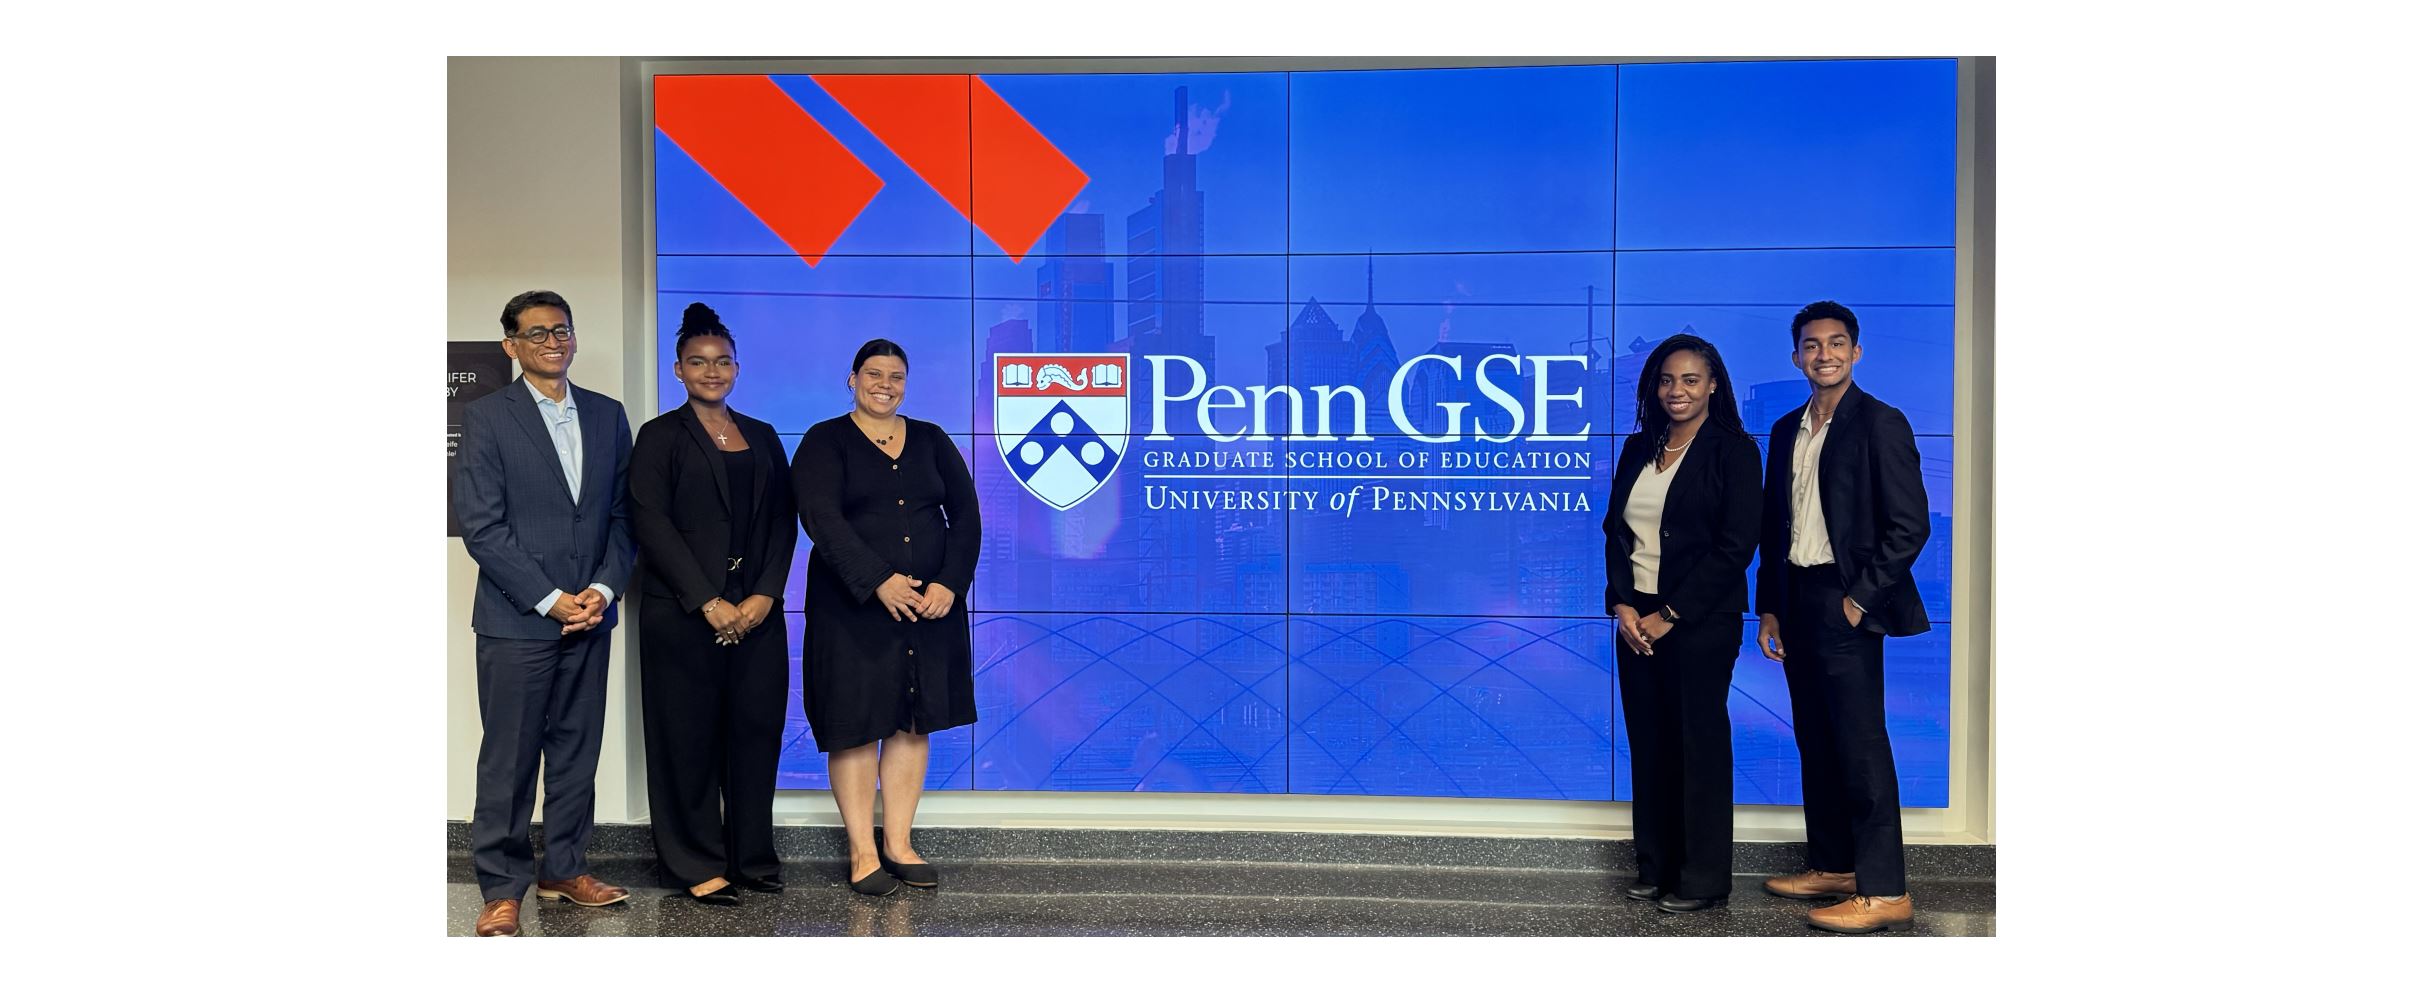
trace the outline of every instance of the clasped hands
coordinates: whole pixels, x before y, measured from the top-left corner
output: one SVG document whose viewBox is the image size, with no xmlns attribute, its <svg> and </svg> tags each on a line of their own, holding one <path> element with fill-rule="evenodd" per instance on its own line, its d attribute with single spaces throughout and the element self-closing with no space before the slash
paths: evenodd
<svg viewBox="0 0 2435 988">
<path fill-rule="evenodd" d="M 924 581 L 900 573 L 892 575 L 876 589 L 875 595 L 888 610 L 894 620 L 913 621 L 926 618 L 935 620 L 946 616 L 954 603 L 955 594 L 940 583 L 930 581 L 924 589 Z"/>
<path fill-rule="evenodd" d="M 741 604 L 734 604 L 716 596 L 704 605 L 701 613 L 714 630 L 714 641 L 721 645 L 733 645 L 760 625 L 767 617 L 774 605 L 774 599 L 766 595 L 756 594 L 746 597 Z"/>
<path fill-rule="evenodd" d="M 608 601 L 597 589 L 588 587 L 578 593 L 561 593 L 551 608 L 549 616 L 562 623 L 562 636 L 592 629 L 600 624 L 604 617 Z"/>
</svg>

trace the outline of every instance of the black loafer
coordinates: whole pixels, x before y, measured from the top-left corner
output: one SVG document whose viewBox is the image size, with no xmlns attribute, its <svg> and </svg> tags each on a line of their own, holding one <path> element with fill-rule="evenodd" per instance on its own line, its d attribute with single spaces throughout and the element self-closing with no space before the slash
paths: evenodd
<svg viewBox="0 0 2435 988">
<path fill-rule="evenodd" d="M 885 896 L 895 893 L 902 884 L 883 867 L 873 871 L 859 879 L 851 879 L 850 884 L 853 891 L 869 896 Z"/>
<path fill-rule="evenodd" d="M 784 892 L 786 887 L 783 881 L 777 878 L 762 879 L 756 878 L 731 879 L 731 887 L 738 888 L 751 892 L 767 894 L 779 894 Z"/>
<path fill-rule="evenodd" d="M 897 877 L 906 885 L 919 889 L 935 889 L 938 884 L 937 870 L 929 863 L 919 863 L 909 864 L 892 861 L 882 852 L 880 856 L 883 870 Z"/>
<path fill-rule="evenodd" d="M 1727 897 L 1699 898 L 1686 897 L 1676 894 L 1669 894 L 1656 902 L 1658 909 L 1672 913 L 1689 913 L 1722 906 L 1727 902 Z"/>
<path fill-rule="evenodd" d="M 1627 898 L 1639 901 L 1652 901 L 1656 900 L 1665 894 L 1664 888 L 1660 885 L 1635 879 L 1635 881 L 1624 889 L 1623 893 Z"/>
</svg>

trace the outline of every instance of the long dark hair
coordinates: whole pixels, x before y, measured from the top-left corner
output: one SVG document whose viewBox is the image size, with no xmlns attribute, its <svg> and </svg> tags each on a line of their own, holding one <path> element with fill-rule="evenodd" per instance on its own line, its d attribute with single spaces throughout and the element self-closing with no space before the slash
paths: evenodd
<svg viewBox="0 0 2435 988">
<path fill-rule="evenodd" d="M 1674 353 L 1686 350 L 1694 352 L 1707 363 L 1715 388 L 1709 397 L 1708 420 L 1702 430 L 1722 426 L 1738 433 L 1745 432 L 1725 363 L 1717 349 L 1701 337 L 1685 333 L 1667 337 L 1647 358 L 1637 384 L 1637 426 L 1640 433 L 1655 441 L 1654 449 L 1666 446 L 1672 422 L 1658 397 L 1658 378 L 1665 362 Z"/>
</svg>

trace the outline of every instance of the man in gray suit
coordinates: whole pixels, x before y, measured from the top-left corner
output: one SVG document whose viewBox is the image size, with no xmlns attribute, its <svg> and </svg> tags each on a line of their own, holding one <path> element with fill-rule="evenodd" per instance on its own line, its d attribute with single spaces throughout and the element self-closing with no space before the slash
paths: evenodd
<svg viewBox="0 0 2435 988">
<path fill-rule="evenodd" d="M 538 875 L 539 896 L 600 907 L 623 901 L 629 893 L 589 876 L 585 850 L 594 819 L 594 777 L 603 726 L 609 638 L 616 621 L 615 598 L 630 576 L 635 552 L 628 521 L 627 478 L 632 436 L 622 407 L 607 396 L 572 385 L 566 377 L 577 347 L 570 306 L 557 293 L 533 290 L 510 299 L 501 316 L 505 351 L 522 367 L 522 379 L 467 405 L 452 503 L 467 549 L 479 568 L 473 619 L 482 739 L 478 755 L 471 839 L 474 864 L 485 905 L 475 927 L 477 935 L 515 935 L 521 898 L 535 877 L 529 834 L 536 774 L 544 769 L 544 853 Z"/>
</svg>

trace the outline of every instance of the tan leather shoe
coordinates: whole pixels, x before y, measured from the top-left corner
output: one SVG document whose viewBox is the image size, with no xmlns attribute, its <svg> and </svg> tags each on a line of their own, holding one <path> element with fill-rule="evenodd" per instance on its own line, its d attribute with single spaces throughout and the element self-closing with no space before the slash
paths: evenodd
<svg viewBox="0 0 2435 988">
<path fill-rule="evenodd" d="M 537 895 L 544 900 L 566 900 L 582 906 L 595 907 L 604 906 L 623 901 L 629 897 L 629 892 L 622 888 L 601 882 L 587 873 L 570 880 L 542 881 L 537 884 Z"/>
<path fill-rule="evenodd" d="M 1881 930 L 1903 932 L 1913 929 L 1913 907 L 1911 898 L 1907 895 L 1895 897 L 1854 896 L 1842 902 L 1808 911 L 1809 926 L 1840 933 L 1857 934 L 1877 932 Z"/>
<path fill-rule="evenodd" d="M 515 936 L 520 930 L 518 919 L 519 899 L 494 899 L 486 902 L 475 926 L 475 935 L 480 936 Z"/>
<path fill-rule="evenodd" d="M 1785 898 L 1809 900 L 1836 898 L 1856 894 L 1856 882 L 1854 873 L 1836 873 L 1813 870 L 1807 870 L 1797 874 L 1771 877 L 1764 882 L 1764 888 L 1770 894 Z"/>
</svg>

